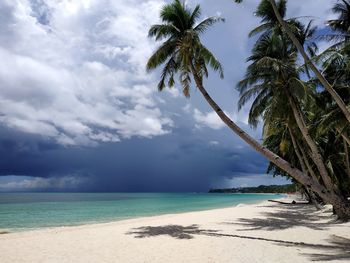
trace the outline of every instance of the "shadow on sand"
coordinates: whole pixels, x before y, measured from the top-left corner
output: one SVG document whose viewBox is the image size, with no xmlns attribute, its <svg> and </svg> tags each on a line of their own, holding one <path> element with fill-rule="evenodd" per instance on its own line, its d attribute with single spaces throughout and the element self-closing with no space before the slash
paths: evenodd
<svg viewBox="0 0 350 263">
<path fill-rule="evenodd" d="M 164 235 L 179 239 L 191 239 L 198 235 L 214 237 L 223 237 L 245 239 L 272 243 L 276 245 L 291 247 L 307 248 L 315 250 L 315 253 L 301 253 L 314 261 L 323 261 L 342 260 L 346 261 L 350 260 L 350 239 L 334 235 L 330 236 L 326 244 L 319 244 L 300 242 L 258 237 L 243 235 L 230 234 L 222 233 L 218 230 L 202 229 L 196 224 L 188 226 L 175 225 L 155 226 L 146 226 L 133 229 L 127 234 L 136 236 L 134 238 L 144 238 Z M 288 205 L 288 212 L 284 210 L 286 208 L 282 207 L 274 212 L 261 214 L 269 218 L 256 218 L 252 219 L 242 218 L 235 222 L 224 222 L 224 224 L 233 224 L 245 226 L 245 228 L 237 231 L 258 230 L 268 230 L 266 231 L 281 230 L 298 226 L 302 226 L 317 230 L 324 230 L 331 224 L 335 224 L 334 221 L 323 223 L 311 222 L 316 221 L 324 216 L 310 213 L 310 207 L 300 207 L 299 205 L 297 210 Z"/>
<path fill-rule="evenodd" d="M 229 224 L 240 225 L 244 227 L 238 231 L 263 230 L 271 231 L 276 230 L 282 230 L 300 226 L 309 228 L 315 230 L 324 230 L 334 224 L 338 224 L 335 219 L 331 219 L 329 215 L 320 213 L 315 213 L 313 206 L 309 205 L 273 205 L 269 206 L 264 206 L 270 208 L 275 206 L 274 212 L 262 212 L 261 214 L 264 218 L 241 218 L 234 222 L 223 222 L 223 224 Z M 317 222 L 321 220 L 324 220 L 324 222 Z"/>
<path fill-rule="evenodd" d="M 178 239 L 190 239 L 194 238 L 194 235 L 209 235 L 217 232 L 219 231 L 215 230 L 200 229 L 199 226 L 194 224 L 195 225 L 185 226 L 177 225 L 155 226 L 149 226 L 132 229 L 134 230 L 129 232 L 126 234 L 131 234 L 135 235 L 135 238 L 139 238 L 152 237 L 156 236 L 165 235 Z"/>
</svg>

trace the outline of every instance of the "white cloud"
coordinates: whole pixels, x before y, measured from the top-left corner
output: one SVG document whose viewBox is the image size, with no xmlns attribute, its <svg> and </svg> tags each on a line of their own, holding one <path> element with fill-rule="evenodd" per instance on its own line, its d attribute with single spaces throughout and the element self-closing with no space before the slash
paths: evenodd
<svg viewBox="0 0 350 263">
<path fill-rule="evenodd" d="M 175 88 L 167 88 L 166 90 L 172 97 L 177 98 L 181 96 L 179 89 Z"/>
<path fill-rule="evenodd" d="M 64 145 L 91 144 L 98 142 L 116 141 L 134 136 L 151 137 L 169 133 L 173 122 L 161 113 L 156 103 L 156 85 L 151 77 L 145 73 L 146 60 L 154 47 L 154 43 L 147 39 L 147 31 L 150 25 L 157 21 L 160 6 L 164 3 L 163 0 L 148 0 L 140 2 L 136 0 L 78 0 L 74 1 L 40 0 L 5 0 L 0 3 L 1 25 L 0 38 L 0 123 L 25 132 L 38 134 L 51 138 Z"/>
<path fill-rule="evenodd" d="M 145 62 L 155 45 L 152 40 L 147 39 L 147 31 L 150 25 L 157 22 L 160 8 L 166 0 L 59 0 L 2 0 L 0 4 L 0 122 L 10 127 L 54 139 L 64 145 L 85 144 L 92 144 L 99 142 L 117 141 L 134 136 L 150 137 L 169 133 L 173 124 L 170 118 L 159 111 L 159 104 L 166 104 L 157 95 L 156 87 L 157 81 L 145 73 Z M 197 3 L 202 3 L 204 16 L 222 12 L 227 19 L 225 23 L 208 32 L 205 39 L 215 54 L 221 54 L 230 86 L 242 77 L 245 66 L 244 60 L 248 55 L 251 47 L 247 36 L 248 32 L 258 24 L 258 19 L 252 15 L 260 0 L 247 0 L 241 5 L 223 2 L 199 1 L 190 0 L 191 7 Z M 323 25 L 323 21 L 331 17 L 330 9 L 331 3 L 324 4 L 324 0 L 305 1 L 301 0 L 288 1 L 289 16 L 303 16 L 312 15 L 318 25 Z M 239 95 L 228 96 L 228 90 L 215 90 L 218 103 L 228 110 L 235 119 L 246 124 L 249 104 L 239 112 L 231 108 Z M 213 113 L 196 113 L 197 125 L 219 129 L 224 126 Z M 182 97 L 178 89 L 172 89 L 167 91 L 172 98 Z M 220 49 L 216 48 L 218 39 L 226 39 L 219 45 Z M 244 25 L 236 22 L 244 18 Z"/>
<path fill-rule="evenodd" d="M 199 110 L 195 108 L 193 111 L 193 116 L 196 123 L 196 127 L 199 128 L 204 127 L 208 127 L 212 129 L 218 130 L 226 126 L 226 125 L 219 117 L 216 112 L 212 111 L 210 112 L 204 113 Z M 227 116 L 233 121 L 238 123 L 245 124 L 244 119 L 239 112 L 238 114 L 233 113 L 231 114 L 225 111 L 224 111 Z M 184 112 L 189 113 L 191 112 L 191 107 L 186 105 L 183 109 Z"/>
<path fill-rule="evenodd" d="M 206 126 L 213 129 L 220 129 L 224 127 L 225 125 L 222 121 L 214 111 L 206 113 L 203 113 L 197 109 L 194 109 L 194 118 L 197 123 L 200 126 L 198 127 L 205 126 Z"/>
<path fill-rule="evenodd" d="M 190 113 L 191 111 L 191 104 L 187 103 L 184 107 L 182 107 L 183 112 L 186 113 Z"/>
<path fill-rule="evenodd" d="M 332 5 L 337 1 L 329 1 L 319 0 L 306 1 L 304 0 L 289 0 L 287 8 L 289 18 L 290 17 L 303 17 L 308 20 L 313 19 L 315 24 L 321 26 L 321 27 L 325 25 L 325 20 L 332 19 L 334 16 L 331 11 Z"/>
</svg>

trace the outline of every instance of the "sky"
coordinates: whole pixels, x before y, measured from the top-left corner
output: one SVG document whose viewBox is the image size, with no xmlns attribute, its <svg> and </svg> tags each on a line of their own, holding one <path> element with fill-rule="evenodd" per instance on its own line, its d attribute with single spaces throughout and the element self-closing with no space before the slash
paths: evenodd
<svg viewBox="0 0 350 263">
<path fill-rule="evenodd" d="M 160 93 L 157 89 L 158 70 L 148 75 L 145 70 L 146 60 L 159 44 L 146 37 L 150 26 L 159 22 L 159 10 L 167 0 L 1 0 L 0 7 L 0 191 L 87 191 L 108 192 L 112 191 L 133 192 L 204 192 L 216 187 L 235 187 L 286 183 L 285 178 L 274 178 L 266 174 L 267 161 L 248 146 L 225 126 L 206 103 L 196 88 L 192 87 L 190 99 L 186 99 L 182 94 L 178 84 Z M 261 141 L 261 128 L 251 129 L 247 123 L 248 105 L 238 112 L 237 103 L 239 95 L 235 89 L 236 83 L 243 77 L 253 40 L 248 39 L 248 32 L 260 22 L 253 14 L 259 0 L 247 0 L 238 6 L 231 0 L 191 0 L 186 3 L 191 7 L 199 3 L 202 7 L 202 18 L 218 14 L 226 19 L 225 23 L 217 24 L 203 36 L 203 41 L 223 64 L 225 75 L 224 81 L 212 73 L 205 82 L 206 89 L 231 118 L 256 139 Z M 288 0 L 288 17 L 308 16 L 320 29 L 325 26 L 325 20 L 331 18 L 330 8 L 333 1 L 323 0 Z"/>
</svg>

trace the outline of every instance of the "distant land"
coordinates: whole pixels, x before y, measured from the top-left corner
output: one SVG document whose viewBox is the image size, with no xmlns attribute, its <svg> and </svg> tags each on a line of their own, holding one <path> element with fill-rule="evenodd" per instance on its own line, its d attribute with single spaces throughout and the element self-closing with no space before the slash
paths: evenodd
<svg viewBox="0 0 350 263">
<path fill-rule="evenodd" d="M 288 184 L 284 185 L 271 185 L 265 186 L 267 185 L 261 185 L 257 187 L 244 187 L 236 188 L 216 189 L 211 189 L 210 188 L 209 193 L 287 193 L 296 192 L 297 188 L 295 184 Z"/>
</svg>

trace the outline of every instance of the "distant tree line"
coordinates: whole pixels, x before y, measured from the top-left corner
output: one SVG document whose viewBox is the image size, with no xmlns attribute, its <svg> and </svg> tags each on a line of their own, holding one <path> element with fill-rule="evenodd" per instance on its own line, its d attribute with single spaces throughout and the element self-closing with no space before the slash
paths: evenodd
<svg viewBox="0 0 350 263">
<path fill-rule="evenodd" d="M 293 193 L 297 191 L 299 187 L 295 184 L 287 184 L 285 185 L 262 185 L 255 187 L 242 187 L 236 188 L 216 189 L 211 189 L 210 188 L 209 193 Z"/>
</svg>

